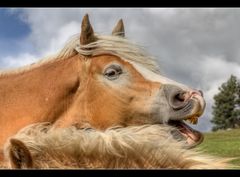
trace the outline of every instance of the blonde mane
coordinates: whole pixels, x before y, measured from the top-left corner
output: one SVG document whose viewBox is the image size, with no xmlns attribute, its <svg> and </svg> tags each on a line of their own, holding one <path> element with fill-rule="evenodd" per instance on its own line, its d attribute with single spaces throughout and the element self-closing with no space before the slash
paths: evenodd
<svg viewBox="0 0 240 177">
<path fill-rule="evenodd" d="M 15 135 L 12 138 L 20 140 L 24 143 L 31 153 L 33 161 L 33 168 L 153 168 L 186 169 L 204 169 L 229 168 L 230 166 L 227 162 L 227 160 L 207 155 L 198 150 L 193 150 L 185 149 L 183 142 L 180 142 L 173 139 L 171 134 L 175 129 L 166 125 L 151 125 L 120 127 L 113 127 L 103 131 L 92 129 L 78 129 L 75 127 L 70 127 L 62 129 L 53 129 L 50 123 L 39 123 L 25 127 Z M 9 163 L 9 154 L 10 144 L 8 141 L 5 146 L 5 151 L 6 163 Z"/>
<path fill-rule="evenodd" d="M 26 72 L 34 69 L 46 64 L 56 62 L 54 61 L 64 60 L 69 58 L 75 55 L 79 54 L 86 58 L 86 56 L 95 56 L 103 54 L 110 54 L 115 55 L 119 57 L 128 61 L 133 61 L 138 63 L 142 65 L 155 73 L 159 73 L 159 68 L 157 67 L 156 60 L 152 57 L 140 46 L 128 40 L 128 39 L 117 36 L 113 36 L 95 35 L 98 40 L 89 44 L 85 45 L 80 45 L 79 39 L 81 35 L 77 34 L 70 38 L 62 49 L 57 53 L 53 55 L 45 57 L 41 59 L 36 63 L 18 68 L 18 69 L 9 70 L 0 72 L 0 76 L 3 76 L 13 74 L 18 74 Z"/>
</svg>

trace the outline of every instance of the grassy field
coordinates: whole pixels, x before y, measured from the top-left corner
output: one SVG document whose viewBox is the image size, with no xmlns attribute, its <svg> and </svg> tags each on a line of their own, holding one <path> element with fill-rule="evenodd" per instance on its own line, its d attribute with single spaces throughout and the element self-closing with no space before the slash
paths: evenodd
<svg viewBox="0 0 240 177">
<path fill-rule="evenodd" d="M 205 135 L 205 138 L 203 142 L 199 147 L 209 154 L 211 154 L 222 157 L 230 157 L 239 158 L 232 161 L 233 164 L 240 166 L 240 129 L 234 129 L 232 130 L 222 131 L 207 133 L 203 134 Z"/>
</svg>

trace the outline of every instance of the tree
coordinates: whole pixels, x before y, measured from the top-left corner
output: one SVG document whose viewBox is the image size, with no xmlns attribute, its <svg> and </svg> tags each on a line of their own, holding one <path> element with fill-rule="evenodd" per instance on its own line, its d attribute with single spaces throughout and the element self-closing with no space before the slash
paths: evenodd
<svg viewBox="0 0 240 177">
<path fill-rule="evenodd" d="M 231 75 L 231 76 L 227 82 L 222 84 L 220 88 L 219 89 L 220 92 L 214 96 L 214 104 L 212 108 L 213 108 L 213 118 L 211 121 L 214 125 L 212 130 L 215 131 L 219 129 L 236 128 L 240 126 L 240 83 L 237 79 L 236 76 Z"/>
<path fill-rule="evenodd" d="M 235 109 L 236 113 L 235 113 L 237 117 L 238 123 L 239 123 L 238 126 L 240 123 L 240 82 L 238 82 L 238 86 L 237 95 L 236 105 Z"/>
</svg>

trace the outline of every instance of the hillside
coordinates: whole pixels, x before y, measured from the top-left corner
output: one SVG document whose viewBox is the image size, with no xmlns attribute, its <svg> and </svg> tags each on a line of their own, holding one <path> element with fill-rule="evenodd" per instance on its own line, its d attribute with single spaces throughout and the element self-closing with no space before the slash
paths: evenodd
<svg viewBox="0 0 240 177">
<path fill-rule="evenodd" d="M 240 166 L 240 129 L 232 129 L 234 130 L 221 131 L 213 132 L 204 134 L 205 138 L 203 142 L 199 147 L 205 151 L 206 152 L 210 153 L 210 154 L 222 157 L 232 157 L 239 158 L 232 161 L 233 164 Z"/>
</svg>

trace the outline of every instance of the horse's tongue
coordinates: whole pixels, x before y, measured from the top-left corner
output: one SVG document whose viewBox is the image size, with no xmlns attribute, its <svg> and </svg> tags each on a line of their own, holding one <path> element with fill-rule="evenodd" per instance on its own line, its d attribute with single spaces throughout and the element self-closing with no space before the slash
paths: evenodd
<svg viewBox="0 0 240 177">
<path fill-rule="evenodd" d="M 185 124 L 186 123 L 181 122 L 180 125 L 182 127 L 179 127 L 180 132 L 184 134 L 185 137 L 189 139 L 189 138 L 192 139 L 187 141 L 191 141 L 191 140 L 195 142 L 196 142 L 200 139 L 199 135 L 200 136 L 198 132 L 194 131 L 192 128 Z"/>
<path fill-rule="evenodd" d="M 199 132 L 195 130 L 186 124 L 182 121 L 169 121 L 168 123 L 173 126 L 177 128 L 180 133 L 180 134 L 177 135 L 177 133 L 175 134 L 173 134 L 176 139 L 184 140 L 181 138 L 184 138 L 188 145 L 187 147 L 190 148 L 194 147 L 199 144 L 203 141 L 203 135 Z M 178 136 L 181 134 L 182 137 Z"/>
</svg>

